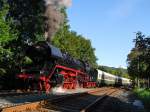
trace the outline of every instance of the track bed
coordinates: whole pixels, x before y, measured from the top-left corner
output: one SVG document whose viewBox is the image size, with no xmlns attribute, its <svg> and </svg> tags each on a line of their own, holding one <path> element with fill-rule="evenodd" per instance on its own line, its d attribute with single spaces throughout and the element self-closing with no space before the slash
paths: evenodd
<svg viewBox="0 0 150 112">
<path fill-rule="evenodd" d="M 126 89 L 114 88 L 109 87 L 107 88 L 96 88 L 96 89 L 84 92 L 77 93 L 71 94 L 61 95 L 41 100 L 34 102 L 25 103 L 17 106 L 14 106 L 2 109 L 2 112 L 38 112 L 144 112 L 144 109 L 139 109 L 138 107 L 134 106 L 133 105 L 133 101 L 128 97 L 131 97 L 129 93 L 132 93 L 129 91 L 124 90 Z"/>
</svg>

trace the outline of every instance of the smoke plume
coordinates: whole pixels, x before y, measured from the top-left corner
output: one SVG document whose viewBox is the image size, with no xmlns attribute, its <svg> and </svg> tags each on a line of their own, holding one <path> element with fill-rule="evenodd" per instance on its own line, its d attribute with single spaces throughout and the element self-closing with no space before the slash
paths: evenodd
<svg viewBox="0 0 150 112">
<path fill-rule="evenodd" d="M 46 9 L 45 12 L 45 19 L 46 17 L 45 24 L 45 39 L 50 42 L 52 39 L 52 38 L 59 28 L 61 24 L 62 24 L 64 20 L 64 16 L 60 11 L 61 8 L 63 7 L 67 7 L 71 5 L 71 0 L 44 0 L 45 2 Z"/>
<path fill-rule="evenodd" d="M 57 8 L 61 7 L 65 6 L 63 7 L 67 7 L 71 6 L 72 2 L 71 0 L 44 0 L 46 4 L 47 5 L 51 4 L 52 5 L 57 7 Z"/>
</svg>

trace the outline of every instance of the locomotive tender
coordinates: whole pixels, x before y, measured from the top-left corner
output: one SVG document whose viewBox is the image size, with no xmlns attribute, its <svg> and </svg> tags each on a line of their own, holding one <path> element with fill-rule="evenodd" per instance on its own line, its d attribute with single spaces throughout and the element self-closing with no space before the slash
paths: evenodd
<svg viewBox="0 0 150 112">
<path fill-rule="evenodd" d="M 78 87 L 86 88 L 90 87 L 94 87 L 106 84 L 113 84 L 111 85 L 117 84 L 122 85 L 126 85 L 130 84 L 130 83 L 129 79 L 124 78 L 116 76 L 110 74 L 97 69 L 92 68 L 88 63 L 81 60 L 78 60 L 73 58 L 67 53 L 60 51 L 60 49 L 53 46 L 49 43 L 45 41 L 41 41 L 29 47 L 28 47 L 26 51 L 26 55 L 32 60 L 32 64 L 22 66 L 22 72 L 17 75 L 17 78 L 23 82 L 24 82 L 22 88 L 28 89 L 26 88 L 37 89 L 40 91 L 45 91 L 48 93 L 50 92 L 51 88 L 60 86 L 66 89 L 74 89 Z"/>
</svg>

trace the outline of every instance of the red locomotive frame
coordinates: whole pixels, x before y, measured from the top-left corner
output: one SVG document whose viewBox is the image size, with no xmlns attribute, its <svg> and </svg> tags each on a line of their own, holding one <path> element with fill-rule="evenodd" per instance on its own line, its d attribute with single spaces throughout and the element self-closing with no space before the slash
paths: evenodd
<svg viewBox="0 0 150 112">
<path fill-rule="evenodd" d="M 60 69 L 59 75 L 60 73 L 63 77 L 64 78 L 62 86 L 65 89 L 76 89 L 78 84 L 80 86 L 78 87 L 85 88 L 96 87 L 96 82 L 91 81 L 91 77 L 87 74 L 83 72 L 80 70 L 78 70 L 71 68 L 59 65 L 55 65 L 51 71 L 50 71 L 48 76 L 47 76 L 43 74 L 41 74 L 39 78 L 38 83 L 39 92 L 41 92 L 44 88 L 47 94 L 48 93 L 49 93 L 52 87 L 51 84 L 50 80 L 53 74 L 54 76 L 55 70 Z M 21 73 L 16 76 L 20 79 L 26 80 L 29 79 L 33 79 L 35 78 L 34 74 Z M 43 82 L 45 83 L 42 83 Z"/>
</svg>

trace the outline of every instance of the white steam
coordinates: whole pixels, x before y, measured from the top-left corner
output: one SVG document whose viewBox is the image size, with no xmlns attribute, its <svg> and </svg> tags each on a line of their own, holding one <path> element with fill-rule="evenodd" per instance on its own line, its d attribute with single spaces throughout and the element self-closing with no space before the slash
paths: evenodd
<svg viewBox="0 0 150 112">
<path fill-rule="evenodd" d="M 71 5 L 71 0 L 44 0 L 46 5 L 44 6 L 46 6 L 45 15 L 46 20 L 45 21 L 45 39 L 50 42 L 51 42 L 52 39 L 54 35 L 58 30 L 61 24 L 63 24 L 64 19 L 64 15 L 61 13 L 59 9 L 61 9 L 63 7 L 67 7 Z"/>
<path fill-rule="evenodd" d="M 72 0 L 44 0 L 47 6 L 48 5 L 52 5 L 58 7 L 56 8 L 61 7 L 67 7 L 71 6 L 72 2 Z"/>
<path fill-rule="evenodd" d="M 52 89 L 52 93 L 55 94 L 62 94 L 66 92 L 65 89 L 64 89 L 61 87 L 56 87 Z"/>
</svg>

